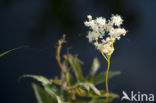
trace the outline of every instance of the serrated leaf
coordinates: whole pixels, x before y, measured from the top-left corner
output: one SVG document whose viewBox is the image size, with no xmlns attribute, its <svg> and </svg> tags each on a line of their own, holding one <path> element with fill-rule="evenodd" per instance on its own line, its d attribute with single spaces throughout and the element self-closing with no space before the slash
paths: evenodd
<svg viewBox="0 0 156 103">
<path fill-rule="evenodd" d="M 39 103 L 55 103 L 43 89 L 37 85 L 33 83 L 32 85 L 36 98 L 38 102 Z"/>
<path fill-rule="evenodd" d="M 39 82 L 43 83 L 41 84 L 44 85 L 51 84 L 52 82 L 52 80 L 48 80 L 46 77 L 38 75 L 24 75 L 20 78 L 26 78 L 27 77 L 32 78 L 38 81 Z"/>
<path fill-rule="evenodd" d="M 94 77 L 92 81 L 93 83 L 94 84 L 96 85 L 101 84 L 105 82 L 106 75 L 106 72 L 102 72 L 96 76 L 95 75 L 95 79 Z M 118 71 L 109 71 L 109 75 L 108 79 L 110 79 L 115 76 L 120 75 L 120 72 Z"/>
<path fill-rule="evenodd" d="M 83 81 L 84 79 L 84 77 L 83 77 L 81 68 L 80 61 L 77 59 L 78 58 L 71 55 L 69 55 L 69 62 L 74 72 L 75 76 L 78 82 L 79 81 Z"/>
</svg>

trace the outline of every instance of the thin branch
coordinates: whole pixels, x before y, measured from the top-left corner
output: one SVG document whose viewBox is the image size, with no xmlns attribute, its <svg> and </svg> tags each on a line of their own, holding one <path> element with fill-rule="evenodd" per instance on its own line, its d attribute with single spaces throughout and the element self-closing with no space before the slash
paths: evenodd
<svg viewBox="0 0 156 103">
<path fill-rule="evenodd" d="M 63 39 L 58 40 L 58 42 L 56 50 L 56 59 L 60 68 L 62 72 L 66 72 L 66 70 L 63 66 L 61 62 L 60 51 L 61 53 L 62 44 L 67 42 L 66 41 L 65 39 L 66 37 L 65 33 L 62 38 Z"/>
</svg>

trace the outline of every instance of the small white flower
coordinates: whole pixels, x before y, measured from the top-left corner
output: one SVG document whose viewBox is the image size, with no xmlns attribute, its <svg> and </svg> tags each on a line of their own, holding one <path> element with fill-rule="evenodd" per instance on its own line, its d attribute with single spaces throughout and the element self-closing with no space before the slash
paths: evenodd
<svg viewBox="0 0 156 103">
<path fill-rule="evenodd" d="M 114 47 L 112 47 L 109 43 L 107 44 L 99 44 L 99 50 L 108 55 L 111 55 L 113 53 L 114 49 Z"/>
<path fill-rule="evenodd" d="M 114 48 L 113 45 L 115 41 L 120 39 L 121 35 L 126 36 L 124 35 L 128 32 L 123 28 L 120 28 L 120 24 L 121 25 L 123 21 L 121 17 L 118 15 L 113 15 L 111 18 L 111 20 L 106 21 L 106 19 L 102 17 L 99 17 L 94 20 L 93 20 L 91 15 L 89 15 L 87 16 L 89 21 L 86 21 L 84 22 L 85 26 L 89 27 L 91 29 L 88 33 L 87 37 L 89 40 L 89 42 L 94 44 L 97 49 L 106 55 L 110 55 L 114 52 Z M 118 27 L 113 27 L 116 26 Z"/>
<path fill-rule="evenodd" d="M 120 36 L 123 35 L 124 37 L 127 31 L 123 28 L 115 28 L 117 29 L 113 29 L 109 32 L 109 36 L 110 34 L 113 38 L 117 39 L 120 39 Z"/>
<path fill-rule="evenodd" d="M 111 31 L 113 28 L 113 26 L 109 24 L 107 24 L 106 29 L 107 32 Z"/>
<path fill-rule="evenodd" d="M 123 22 L 122 18 L 118 15 L 112 15 L 111 19 L 111 23 L 116 26 L 120 26 Z"/>
<path fill-rule="evenodd" d="M 87 16 L 87 17 L 90 22 L 92 20 L 92 16 L 90 15 Z"/>
<path fill-rule="evenodd" d="M 98 27 L 102 27 L 105 26 L 106 22 L 106 19 L 101 17 L 97 18 L 96 19 L 96 23 L 100 26 Z"/>
</svg>

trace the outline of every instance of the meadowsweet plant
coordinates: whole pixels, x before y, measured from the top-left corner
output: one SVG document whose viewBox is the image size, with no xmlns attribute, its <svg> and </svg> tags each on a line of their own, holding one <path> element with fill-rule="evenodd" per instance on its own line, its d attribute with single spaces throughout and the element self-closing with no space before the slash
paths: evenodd
<svg viewBox="0 0 156 103">
<path fill-rule="evenodd" d="M 121 26 L 123 22 L 122 18 L 118 15 L 111 15 L 113 16 L 109 19 L 111 20 L 106 20 L 106 19 L 102 17 L 98 17 L 94 20 L 93 20 L 91 15 L 86 16 L 88 17 L 88 21 L 86 21 L 84 22 L 85 26 L 89 27 L 90 28 L 90 32 L 89 30 L 87 37 L 88 38 L 90 43 L 91 43 L 99 50 L 106 60 L 108 64 L 106 74 L 105 81 L 106 79 L 105 86 L 106 84 L 107 99 L 109 95 L 108 82 L 108 77 L 110 65 L 110 60 L 111 56 L 114 51 L 114 43 L 118 40 L 120 40 L 121 36 L 126 36 L 124 35 L 128 32 L 123 28 Z M 107 100 L 106 101 L 107 103 Z"/>
<path fill-rule="evenodd" d="M 92 16 L 88 15 L 88 21 L 84 22 L 85 25 L 91 29 L 89 30 L 87 38 L 88 38 L 90 43 L 94 44 L 95 46 L 101 53 L 105 58 L 108 63 L 108 66 L 106 72 L 104 71 L 100 73 L 97 73 L 98 69 L 100 68 L 100 64 L 98 58 L 94 58 L 90 69 L 87 75 L 84 76 L 83 73 L 81 66 L 83 63 L 78 57 L 77 55 L 73 55 L 68 52 L 67 53 L 62 55 L 61 52 L 62 47 L 65 42 L 66 44 L 66 38 L 65 34 L 58 42 L 56 48 L 56 60 L 60 69 L 60 75 L 55 77 L 56 78 L 47 78 L 43 76 L 39 75 L 24 75 L 21 77 L 29 77 L 34 79 L 38 81 L 40 84 L 33 83 L 32 86 L 38 103 L 110 103 L 113 99 L 118 97 L 118 95 L 113 93 L 110 93 L 108 89 L 108 79 L 110 79 L 115 76 L 120 74 L 120 72 L 118 71 L 109 71 L 110 63 L 110 59 L 112 54 L 114 50 L 114 46 L 113 45 L 116 41 L 120 39 L 121 35 L 125 35 L 126 34 L 126 30 L 120 27 L 123 21 L 119 15 L 116 15 L 112 16 L 110 20 L 106 21 L 106 19 L 101 17 L 97 18 L 93 21 Z M 105 83 L 106 85 L 106 90 L 104 89 L 99 89 L 98 90 L 97 85 Z"/>
</svg>

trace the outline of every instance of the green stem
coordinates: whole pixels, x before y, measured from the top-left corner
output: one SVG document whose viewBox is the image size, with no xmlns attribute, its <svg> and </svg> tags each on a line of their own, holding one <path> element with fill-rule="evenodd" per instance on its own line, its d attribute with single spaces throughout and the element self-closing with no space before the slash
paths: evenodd
<svg viewBox="0 0 156 103">
<path fill-rule="evenodd" d="M 101 53 L 108 63 L 108 59 L 106 55 L 101 51 Z"/>
<path fill-rule="evenodd" d="M 106 80 L 105 84 L 106 88 L 106 103 L 108 103 L 109 92 L 108 81 L 109 72 L 110 64 L 110 56 L 107 61 L 108 65 L 107 64 L 106 76 Z"/>
</svg>

